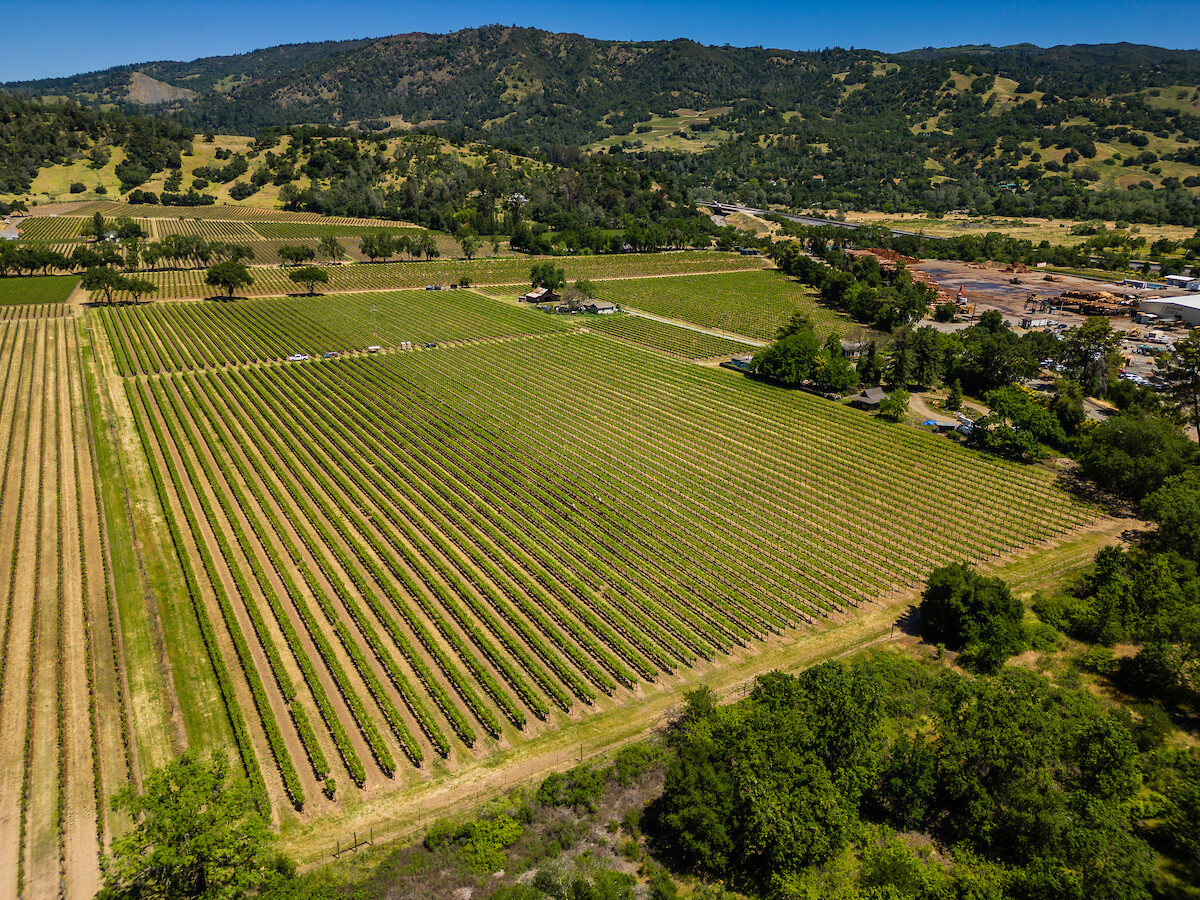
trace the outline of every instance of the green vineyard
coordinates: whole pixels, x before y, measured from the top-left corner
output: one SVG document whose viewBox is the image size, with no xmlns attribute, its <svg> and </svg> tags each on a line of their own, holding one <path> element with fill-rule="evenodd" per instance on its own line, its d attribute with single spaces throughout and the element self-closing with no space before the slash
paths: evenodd
<svg viewBox="0 0 1200 900">
<path fill-rule="evenodd" d="M 688 359 L 701 359 L 742 354 L 756 351 L 756 346 L 719 336 L 696 331 L 638 316 L 618 315 L 589 316 L 583 321 L 588 329 L 608 334 L 641 346 L 659 350 Z"/>
<path fill-rule="evenodd" d="M 762 271 L 753 273 L 684 275 L 674 278 L 637 279 L 606 282 L 598 286 L 600 296 L 621 305 L 715 329 L 731 332 L 764 341 L 773 340 L 777 329 L 798 312 L 808 316 L 821 335 L 832 333 L 846 334 L 857 327 L 849 318 L 817 303 L 810 291 L 778 272 Z M 753 268 L 762 268 L 760 262 Z"/>
<path fill-rule="evenodd" d="M 335 266 L 327 268 L 331 278 L 327 289 L 331 292 L 342 291 L 398 289 L 457 283 L 465 277 L 473 284 L 527 284 L 532 263 L 527 257 L 498 257 L 472 260 L 438 259 L 431 261 L 378 263 L 373 265 Z M 763 260 L 710 251 L 583 257 L 569 261 L 565 266 L 569 279 L 625 278 L 712 271 L 742 271 L 762 268 Z M 204 284 L 204 272 L 200 270 L 149 271 L 143 275 L 157 285 L 156 299 L 203 298 L 221 293 Z M 239 292 L 245 296 L 266 296 L 296 293 L 297 285 L 289 280 L 286 269 L 255 267 L 250 270 L 255 283 Z"/>
<path fill-rule="evenodd" d="M 516 759 L 653 712 L 689 683 L 735 677 L 746 666 L 800 652 L 825 624 L 863 621 L 946 561 L 982 562 L 1064 536 L 1094 519 L 1040 468 L 1007 464 L 919 430 L 890 425 L 839 404 L 692 361 L 753 352 L 755 344 L 638 315 L 550 315 L 515 299 L 528 259 L 479 260 L 474 268 L 516 278 L 517 289 L 380 290 L 243 300 L 84 305 L 68 296 L 77 278 L 8 279 L 13 295 L 0 309 L 0 516 L 0 556 L 8 565 L 0 590 L 0 802 L 0 894 L 18 896 L 56 883 L 64 896 L 86 895 L 101 879 L 101 852 L 127 825 L 104 803 L 113 791 L 188 747 L 228 751 L 282 831 L 321 842 L 342 822 Z M 668 277 L 604 282 L 650 306 L 656 298 L 681 318 L 704 318 L 681 300 L 696 283 L 724 311 L 783 316 L 803 302 L 778 275 L 750 270 L 705 277 L 678 270 L 762 264 L 725 253 L 680 253 L 583 258 L 565 262 L 573 277 L 660 273 Z M 438 270 L 437 262 L 333 268 L 363 283 Z M 64 300 L 28 304 L 17 293 Z"/>
<path fill-rule="evenodd" d="M 316 298 L 270 299 L 230 303 L 200 302 L 118 307 L 98 310 L 115 350 L 118 367 L 122 374 L 160 372 L 283 359 L 297 353 L 319 356 L 326 352 L 362 351 L 370 345 L 397 346 L 406 340 L 415 344 L 495 338 L 551 332 L 568 327 L 563 320 L 528 309 L 501 304 L 465 290 L 351 294 Z"/>
<path fill-rule="evenodd" d="M 979 457 L 935 436 L 881 424 L 845 407 L 645 351 L 603 334 L 562 329 L 561 320 L 462 293 L 436 301 L 466 302 L 477 335 L 528 325 L 524 339 L 462 345 L 433 353 L 395 353 L 284 365 L 204 367 L 267 358 L 320 337 L 317 325 L 361 335 L 368 326 L 363 298 L 322 299 L 303 319 L 290 301 L 102 311 L 125 373 L 196 371 L 125 379 L 125 387 L 236 741 L 262 796 L 275 807 L 325 805 L 324 778 L 370 790 L 438 757 L 451 759 L 536 731 L 605 698 L 628 703 L 638 685 L 856 608 L 890 591 L 918 583 L 931 567 L 948 560 L 980 560 L 1072 530 L 1089 517 L 1053 487 L 1048 474 Z M 380 296 L 392 306 L 387 328 L 409 328 L 438 316 L 423 292 Z M 662 346 L 656 322 L 632 332 Z M 622 332 L 624 316 L 596 327 Z"/>
<path fill-rule="evenodd" d="M 24 219 L 18 229 L 22 239 L 41 241 L 55 241 L 68 240 L 78 237 L 83 224 L 86 220 L 82 218 L 68 217 L 43 216 Z"/>
</svg>

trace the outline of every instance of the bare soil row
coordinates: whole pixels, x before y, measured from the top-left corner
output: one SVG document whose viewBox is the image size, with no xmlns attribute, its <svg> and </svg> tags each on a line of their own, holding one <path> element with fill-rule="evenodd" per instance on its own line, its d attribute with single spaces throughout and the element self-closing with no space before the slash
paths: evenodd
<svg viewBox="0 0 1200 900">
<path fill-rule="evenodd" d="M 123 697 L 117 663 L 111 589 L 87 413 L 80 374 L 76 320 L 39 318 L 7 321 L 0 342 L 0 378 L 4 386 L 0 408 L 0 445 L 7 450 L 0 484 L 1 653 L 0 670 L 0 896 L 91 898 L 100 885 L 99 852 L 111 837 L 103 802 L 129 777 L 126 730 L 122 726 Z"/>
</svg>

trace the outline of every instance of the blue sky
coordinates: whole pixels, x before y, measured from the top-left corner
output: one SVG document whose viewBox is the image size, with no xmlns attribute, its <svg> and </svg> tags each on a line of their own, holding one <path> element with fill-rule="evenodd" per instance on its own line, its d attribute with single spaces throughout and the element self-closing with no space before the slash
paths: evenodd
<svg viewBox="0 0 1200 900">
<path fill-rule="evenodd" d="M 1026 42 L 1042 45 L 1127 41 L 1175 48 L 1200 49 L 1200 5 L 1194 0 L 1098 0 L 975 3 L 970 0 L 917 3 L 900 0 L 802 0 L 757 2 L 589 0 L 538 0 L 508 4 L 475 0 L 217 0 L 0 0 L 0 82 L 74 74 L 128 63 L 232 54 L 284 43 L 379 36 L 414 31 L 443 32 L 495 22 L 577 32 L 596 38 L 646 40 L 686 37 L 707 44 L 774 47 L 799 50 L 838 46 L 897 51 L 921 47 L 981 43 L 997 45 Z"/>
</svg>

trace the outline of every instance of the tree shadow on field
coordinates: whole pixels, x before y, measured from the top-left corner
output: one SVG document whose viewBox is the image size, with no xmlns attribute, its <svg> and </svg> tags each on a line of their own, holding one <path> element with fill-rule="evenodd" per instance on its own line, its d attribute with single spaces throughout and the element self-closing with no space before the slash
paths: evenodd
<svg viewBox="0 0 1200 900">
<path fill-rule="evenodd" d="M 1082 475 L 1077 465 L 1061 470 L 1057 475 L 1055 481 L 1058 487 L 1085 505 L 1098 508 L 1107 515 L 1117 518 L 1136 518 L 1136 509 L 1130 501 L 1100 487 Z"/>
<path fill-rule="evenodd" d="M 921 632 L 921 627 L 922 621 L 918 605 L 911 605 L 901 613 L 894 623 L 894 628 L 911 637 L 919 637 Z"/>
<path fill-rule="evenodd" d="M 107 301 L 102 298 L 95 298 L 87 301 L 83 302 L 82 306 L 86 308 L 94 309 L 120 307 L 137 306 L 153 302 L 149 300 L 139 300 L 137 301 L 130 299 L 115 300 L 111 302 Z"/>
</svg>

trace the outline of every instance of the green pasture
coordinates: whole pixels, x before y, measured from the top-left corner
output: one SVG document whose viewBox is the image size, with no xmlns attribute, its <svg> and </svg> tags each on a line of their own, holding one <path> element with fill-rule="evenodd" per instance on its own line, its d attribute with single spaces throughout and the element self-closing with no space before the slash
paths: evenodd
<svg viewBox="0 0 1200 900">
<path fill-rule="evenodd" d="M 0 279 L 0 305 L 15 305 L 57 303 L 65 302 L 79 281 L 79 276 L 34 276 L 32 277 L 13 277 Z"/>
</svg>

